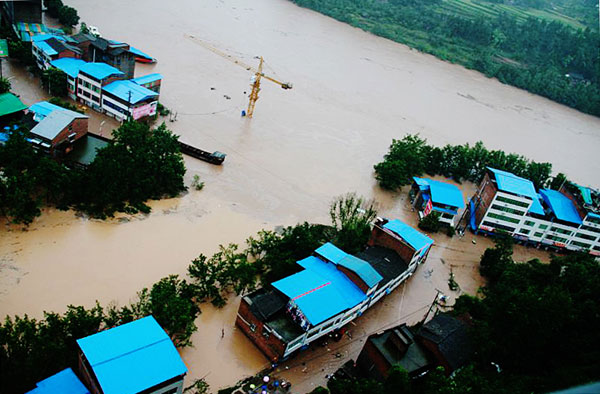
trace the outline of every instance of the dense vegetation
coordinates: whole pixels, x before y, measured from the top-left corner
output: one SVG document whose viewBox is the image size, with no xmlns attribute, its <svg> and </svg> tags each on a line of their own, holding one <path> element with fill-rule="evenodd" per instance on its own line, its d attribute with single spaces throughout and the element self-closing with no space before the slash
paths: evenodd
<svg viewBox="0 0 600 394">
<path fill-rule="evenodd" d="M 127 122 L 113 132 L 114 142 L 99 151 L 95 161 L 85 170 L 67 167 L 34 150 L 27 140 L 27 129 L 21 128 L 11 134 L 6 144 L 0 147 L 0 214 L 17 223 L 30 224 L 40 213 L 40 207 L 45 204 L 54 205 L 63 209 L 73 207 L 94 217 L 104 218 L 118 212 L 149 212 L 150 208 L 144 202 L 150 199 L 158 199 L 164 196 L 175 196 L 185 189 L 183 182 L 185 169 L 177 141 L 178 137 L 168 130 L 164 124 L 154 129 L 143 123 Z"/>
<path fill-rule="evenodd" d="M 550 176 L 553 166 L 549 163 L 538 163 L 516 154 L 507 154 L 503 151 L 486 149 L 482 142 L 478 142 L 472 146 L 468 144 L 460 145 L 447 145 L 441 148 L 430 145 L 417 135 L 406 135 L 402 140 L 393 140 L 388 153 L 384 156 L 384 160 L 374 166 L 376 178 L 382 188 L 393 190 L 413 182 L 412 177 L 426 173 L 432 175 L 442 175 L 460 182 L 466 180 L 478 183 L 483 177 L 488 166 L 494 168 L 510 172 L 530 180 L 538 188 L 557 184 Z M 559 180 L 566 179 L 563 174 L 556 175 Z"/>
<path fill-rule="evenodd" d="M 41 321 L 26 317 L 6 317 L 0 328 L 0 393 L 21 393 L 33 387 L 36 382 L 69 366 L 76 369 L 77 363 L 76 339 L 152 314 L 179 347 L 191 345 L 191 336 L 196 330 L 195 320 L 200 312 L 198 304 L 209 301 L 219 307 L 225 305 L 227 296 L 233 292 L 240 294 L 253 290 L 260 276 L 264 284 L 296 272 L 299 268 L 295 261 L 308 256 L 324 242 L 340 240 L 350 247 L 361 249 L 368 242 L 364 235 L 371 219 L 376 213 L 371 203 L 352 193 L 335 200 L 331 208 L 332 217 L 336 222 L 335 226 L 315 225 L 304 223 L 288 227 L 279 232 L 263 231 L 246 241 L 247 248 L 241 251 L 237 245 L 220 246 L 220 250 L 209 258 L 203 255 L 192 261 L 188 268 L 189 280 L 182 279 L 175 275 L 168 276 L 153 285 L 138 292 L 137 300 L 123 307 L 111 306 L 105 309 L 98 304 L 92 309 L 69 306 L 65 314 L 47 313 Z M 189 392 L 203 393 L 206 388 L 205 383 L 199 381 L 190 386 Z M 357 208 L 348 212 L 347 207 Z"/>
<path fill-rule="evenodd" d="M 471 364 L 457 372 L 454 377 L 448 378 L 439 370 L 431 372 L 423 379 L 410 382 L 401 370 L 395 369 L 384 384 L 368 380 L 331 379 L 328 387 L 332 394 L 363 394 L 375 392 L 392 392 L 400 394 L 524 393 L 547 392 L 596 380 L 600 374 L 600 339 L 595 328 L 600 326 L 600 266 L 591 255 L 579 254 L 552 258 L 549 264 L 534 260 L 524 263 L 515 263 L 512 258 L 512 239 L 507 237 L 497 239 L 495 247 L 487 250 L 481 258 L 480 272 L 489 280 L 487 286 L 483 288 L 481 298 L 464 295 L 457 300 L 453 313 L 460 315 L 468 314 L 472 318 L 473 326 L 471 332 L 477 350 Z"/>
<path fill-rule="evenodd" d="M 580 0 L 562 1 L 570 9 L 578 4 L 585 20 L 596 18 L 592 28 L 576 29 L 563 22 L 565 18 L 557 18 L 554 10 L 541 15 L 539 10 L 524 11 L 504 5 L 502 0 L 494 1 L 494 4 L 473 0 L 410 0 L 406 1 L 346 0 L 292 0 L 298 5 L 309 8 L 372 33 L 407 45 L 445 60 L 458 63 L 501 81 L 543 96 L 590 114 L 600 115 L 600 39 L 597 29 L 597 11 L 592 0 Z M 541 0 L 520 0 L 528 7 Z"/>
<path fill-rule="evenodd" d="M 63 4 L 62 0 L 44 0 L 44 3 L 47 8 L 48 13 L 53 17 L 58 19 L 61 24 L 69 28 L 70 28 L 78 24 L 79 18 L 77 10 L 69 6 Z"/>
</svg>

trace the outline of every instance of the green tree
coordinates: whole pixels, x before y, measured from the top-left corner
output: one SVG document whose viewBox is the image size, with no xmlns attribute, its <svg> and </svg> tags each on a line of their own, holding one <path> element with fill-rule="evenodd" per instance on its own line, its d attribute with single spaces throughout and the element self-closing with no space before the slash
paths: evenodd
<svg viewBox="0 0 600 394">
<path fill-rule="evenodd" d="M 330 215 L 335 233 L 333 240 L 334 244 L 346 252 L 351 254 L 360 252 L 365 246 L 371 233 L 371 223 L 376 218 L 377 214 L 374 201 L 367 201 L 362 197 L 358 196 L 354 193 L 350 193 L 343 196 L 337 197 L 333 202 L 330 208 Z"/>
<path fill-rule="evenodd" d="M 5 78 L 0 78 L 0 94 L 10 92 L 11 88 L 12 88 L 11 84 L 9 80 Z"/>
<path fill-rule="evenodd" d="M 44 87 L 50 95 L 60 96 L 62 97 L 66 96 L 67 92 L 67 75 L 62 71 L 58 69 L 54 68 L 50 68 L 50 69 L 43 71 L 41 79 Z"/>
<path fill-rule="evenodd" d="M 431 213 L 419 220 L 418 226 L 421 230 L 434 233 L 439 231 L 443 224 L 439 221 L 441 216 L 439 212 L 433 211 Z"/>
<path fill-rule="evenodd" d="M 62 8 L 64 5 L 62 1 L 63 0 L 44 0 L 44 3 L 46 7 L 49 14 L 54 18 L 59 18 L 59 13 Z"/>
<path fill-rule="evenodd" d="M 80 109 L 75 105 L 67 101 L 57 97 L 53 97 L 48 100 L 48 101 L 53 104 L 67 109 L 73 111 L 81 113 L 84 113 L 84 111 Z"/>
<path fill-rule="evenodd" d="M 58 18 L 60 23 L 68 27 L 72 27 L 78 24 L 80 19 L 78 15 L 77 10 L 69 6 L 62 6 L 59 10 Z"/>
<path fill-rule="evenodd" d="M 407 135 L 401 140 L 393 140 L 388 153 L 384 156 L 384 161 L 374 166 L 377 179 L 381 187 L 385 189 L 394 190 L 402 186 L 412 183 L 412 177 L 420 175 L 425 171 L 425 153 L 426 141 L 417 135 Z"/>
</svg>

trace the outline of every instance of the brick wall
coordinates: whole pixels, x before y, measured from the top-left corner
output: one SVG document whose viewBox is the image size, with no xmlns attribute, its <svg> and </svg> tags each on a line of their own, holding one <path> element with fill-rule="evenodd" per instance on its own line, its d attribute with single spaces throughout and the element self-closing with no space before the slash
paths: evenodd
<svg viewBox="0 0 600 394">
<path fill-rule="evenodd" d="M 415 250 L 410 246 L 378 226 L 374 226 L 368 244 L 370 246 L 379 246 L 394 250 L 407 264 L 410 262 L 415 252 Z"/>
<path fill-rule="evenodd" d="M 486 173 L 480 185 L 478 192 L 481 198 L 479 202 L 475 201 L 476 207 L 476 224 L 478 228 L 482 220 L 497 192 L 497 188 L 491 180 L 489 173 Z"/>
<path fill-rule="evenodd" d="M 74 141 L 84 136 L 88 131 L 88 118 L 82 118 L 80 119 L 76 119 L 72 122 L 59 133 L 56 138 L 52 139 L 52 147 L 67 138 L 72 133 L 76 133 Z"/>
<path fill-rule="evenodd" d="M 358 275 L 346 268 L 338 265 L 337 268 L 342 272 L 358 287 L 365 293 L 369 290 L 369 288 L 366 284 Z"/>
<path fill-rule="evenodd" d="M 452 373 L 452 369 L 447 361 L 440 351 L 438 346 L 433 342 L 420 337 L 420 342 L 433 356 L 435 360 L 436 364 L 442 366 L 445 370 L 446 375 L 450 375 Z"/>
<path fill-rule="evenodd" d="M 58 54 L 58 58 L 81 58 L 81 55 L 72 51 L 67 49 L 63 51 Z"/>
<path fill-rule="evenodd" d="M 263 334 L 265 331 L 263 322 L 252 313 L 245 297 L 241 301 L 236 320 L 236 324 L 242 331 L 265 355 L 268 359 L 274 362 L 282 357 L 288 344 L 281 340 L 275 335 L 272 332 L 267 339 Z M 250 327 L 249 323 L 255 326 L 254 332 Z"/>
<path fill-rule="evenodd" d="M 379 381 L 384 381 L 388 375 L 389 369 L 391 366 L 372 343 L 370 340 L 367 340 L 357 359 L 357 367 L 368 376 Z"/>
</svg>

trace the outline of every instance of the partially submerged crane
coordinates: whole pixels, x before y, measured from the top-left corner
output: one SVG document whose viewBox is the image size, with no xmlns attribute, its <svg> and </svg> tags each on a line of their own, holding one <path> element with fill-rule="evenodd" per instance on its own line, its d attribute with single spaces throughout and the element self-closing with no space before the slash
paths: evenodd
<svg viewBox="0 0 600 394">
<path fill-rule="evenodd" d="M 232 56 L 225 53 L 192 35 L 186 35 L 189 39 L 205 48 L 222 57 L 246 69 L 255 73 L 251 80 L 252 89 L 250 94 L 248 108 L 246 114 L 247 117 L 252 118 L 256 102 L 259 98 L 260 84 L 262 78 L 266 79 L 281 86 L 285 90 L 292 88 L 292 84 L 288 82 L 282 82 L 274 78 L 264 74 L 263 69 L 263 65 L 264 61 L 262 56 L 258 58 L 260 59 L 258 68 L 249 65 Z"/>
</svg>

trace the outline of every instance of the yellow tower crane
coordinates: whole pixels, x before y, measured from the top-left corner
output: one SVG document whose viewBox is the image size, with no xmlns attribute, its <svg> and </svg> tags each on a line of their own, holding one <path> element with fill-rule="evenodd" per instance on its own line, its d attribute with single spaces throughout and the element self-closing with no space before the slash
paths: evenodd
<svg viewBox="0 0 600 394">
<path fill-rule="evenodd" d="M 263 65 L 264 61 L 262 56 L 258 58 L 260 59 L 258 68 L 248 65 L 236 58 L 223 52 L 218 49 L 213 47 L 204 41 L 192 35 L 186 35 L 186 37 L 193 41 L 193 42 L 230 61 L 246 69 L 246 70 L 254 72 L 251 85 L 252 89 L 249 98 L 248 108 L 246 114 L 247 117 L 252 118 L 256 103 L 259 97 L 260 83 L 262 78 L 266 79 L 279 85 L 284 89 L 292 89 L 292 84 L 288 82 L 282 82 L 274 78 L 264 74 L 263 69 Z"/>
</svg>

